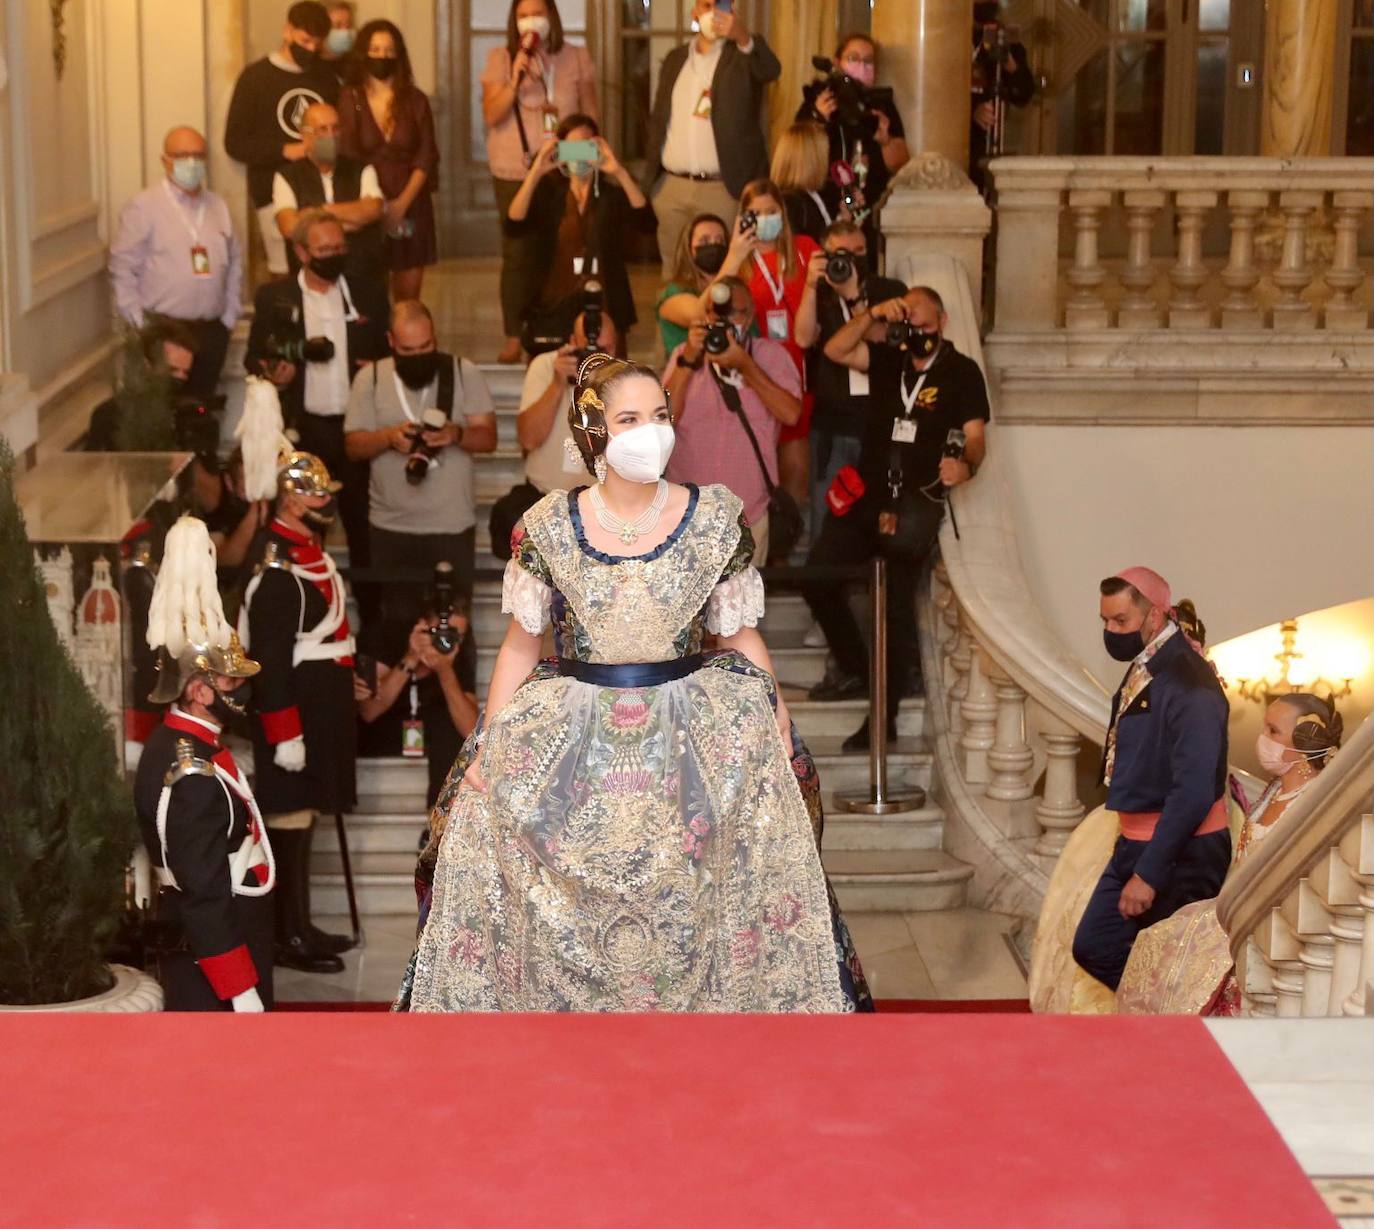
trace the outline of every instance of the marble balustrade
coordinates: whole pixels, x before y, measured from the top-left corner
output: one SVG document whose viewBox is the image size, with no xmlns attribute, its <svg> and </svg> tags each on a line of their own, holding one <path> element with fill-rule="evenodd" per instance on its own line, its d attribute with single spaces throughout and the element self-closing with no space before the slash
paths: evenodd
<svg viewBox="0 0 1374 1229">
<path fill-rule="evenodd" d="M 1003 158 L 992 163 L 997 199 L 997 271 L 995 330 L 1002 332 L 1153 330 L 1188 333 L 1215 331 L 1369 333 L 1370 327 L 1369 261 L 1360 257 L 1360 238 L 1374 211 L 1374 158 L 1062 158 Z M 1203 240 L 1223 224 L 1230 233 L 1224 256 L 1206 253 Z M 1124 242 L 1124 259 L 1104 259 L 1102 236 L 1109 229 Z"/>
</svg>

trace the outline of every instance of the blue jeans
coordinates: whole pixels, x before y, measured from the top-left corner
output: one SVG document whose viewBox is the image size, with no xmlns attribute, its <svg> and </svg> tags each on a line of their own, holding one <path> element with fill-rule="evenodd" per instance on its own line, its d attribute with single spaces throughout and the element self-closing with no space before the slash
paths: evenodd
<svg viewBox="0 0 1374 1229">
<path fill-rule="evenodd" d="M 812 545 L 818 540 L 827 510 L 825 496 L 838 471 L 846 465 L 856 465 L 860 456 L 861 444 L 859 437 L 839 435 L 813 425 L 810 435 L 810 469 L 809 532 Z"/>
</svg>

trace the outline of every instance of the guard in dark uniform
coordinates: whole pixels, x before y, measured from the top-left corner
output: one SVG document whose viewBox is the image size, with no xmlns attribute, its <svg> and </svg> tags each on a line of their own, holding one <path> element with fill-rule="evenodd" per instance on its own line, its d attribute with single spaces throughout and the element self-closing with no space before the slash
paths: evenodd
<svg viewBox="0 0 1374 1229">
<path fill-rule="evenodd" d="M 283 458 L 279 470 L 277 511 L 268 529 L 258 569 L 246 589 L 238 630 L 247 648 L 263 665 L 262 675 L 255 689 L 253 733 L 257 792 L 276 851 L 278 870 L 277 963 L 309 972 L 340 972 L 343 966 L 338 954 L 354 945 L 350 937 L 327 934 L 312 925 L 309 895 L 310 845 L 316 817 L 349 811 L 356 803 L 356 717 L 353 690 L 354 645 L 347 616 L 345 588 L 331 557 L 321 548 L 321 535 L 334 518 L 334 496 L 340 487 L 317 456 L 294 451 Z"/>
<path fill-rule="evenodd" d="M 135 806 L 159 886 L 157 905 L 158 967 L 166 1010 L 261 1012 L 273 1005 L 274 873 L 272 850 L 248 780 L 220 739 L 225 722 L 244 710 L 248 679 L 259 673 L 258 663 L 248 659 L 226 621 L 215 586 L 214 550 L 202 520 L 183 516 L 168 535 L 166 556 L 152 596 L 147 641 L 158 653 L 158 674 L 151 701 L 171 705 L 162 723 L 148 734 L 135 779 Z"/>
</svg>

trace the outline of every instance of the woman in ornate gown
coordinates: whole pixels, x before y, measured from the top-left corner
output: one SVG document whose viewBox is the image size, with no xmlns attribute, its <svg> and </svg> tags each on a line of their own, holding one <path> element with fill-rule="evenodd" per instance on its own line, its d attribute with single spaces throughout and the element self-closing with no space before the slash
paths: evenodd
<svg viewBox="0 0 1374 1229">
<path fill-rule="evenodd" d="M 1069 950 L 1054 937 L 1073 934 L 1088 896 L 1075 885 L 1083 880 L 1077 868 L 1102 861 L 1104 839 L 1114 839 L 1116 827 L 1099 823 L 1102 811 L 1085 819 L 1060 857 L 1042 912 L 1032 979 L 1032 1002 L 1035 1010 L 1081 1013 L 1239 1015 L 1240 1001 L 1228 936 L 1217 919 L 1216 898 L 1194 902 L 1138 934 L 1116 994 L 1068 960 L 1051 961 L 1052 952 Z M 1330 700 L 1308 693 L 1294 693 L 1274 700 L 1267 708 L 1256 750 L 1261 766 L 1273 779 L 1244 817 L 1234 847 L 1233 869 L 1269 832 L 1340 747 L 1343 721 Z"/>
<path fill-rule="evenodd" d="M 844 1011 L 867 997 L 856 959 L 833 906 L 802 781 L 815 793 L 814 768 L 791 727 L 758 626 L 764 597 L 739 500 L 723 486 L 679 487 L 660 479 L 672 446 L 672 417 L 656 373 L 641 365 L 594 356 L 583 365 L 570 415 L 573 439 L 596 484 L 542 498 L 518 525 L 503 587 L 503 609 L 514 616 L 493 670 L 484 728 L 469 741 L 432 816 L 432 893 L 420 940 L 396 1006 L 413 1010 Z M 552 623 L 559 657 L 539 661 L 543 632 Z M 720 650 L 702 652 L 710 634 Z"/>
</svg>

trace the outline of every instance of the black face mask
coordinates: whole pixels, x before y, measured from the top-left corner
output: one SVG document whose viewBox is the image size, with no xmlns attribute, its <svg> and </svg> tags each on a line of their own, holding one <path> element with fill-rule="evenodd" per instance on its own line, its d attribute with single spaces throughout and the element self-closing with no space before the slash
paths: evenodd
<svg viewBox="0 0 1374 1229">
<path fill-rule="evenodd" d="M 918 360 L 925 360 L 931 357 L 938 349 L 941 341 L 941 335 L 939 331 L 918 331 L 913 332 L 909 347 L 909 353 Z"/>
<path fill-rule="evenodd" d="M 693 260 L 696 266 L 704 272 L 714 275 L 723 265 L 727 252 L 727 246 L 723 243 L 703 243 L 693 250 Z"/>
<path fill-rule="evenodd" d="M 310 270 L 318 277 L 331 283 L 336 281 L 343 274 L 347 255 L 340 253 L 327 256 L 317 257 L 311 257 L 309 264 Z"/>
<path fill-rule="evenodd" d="M 398 62 L 396 57 L 379 57 L 367 56 L 366 61 L 366 68 L 370 75 L 376 79 L 384 81 L 389 79 L 396 73 Z"/>
<path fill-rule="evenodd" d="M 290 53 L 297 66 L 303 69 L 308 69 L 314 65 L 318 57 L 316 51 L 307 48 L 296 42 L 292 42 L 289 47 Z"/>
<path fill-rule="evenodd" d="M 223 726 L 231 725 L 236 719 L 246 715 L 247 705 L 251 698 L 251 683 L 243 682 L 230 694 L 215 689 L 215 698 L 208 707 L 208 711 L 216 722 Z"/>
<path fill-rule="evenodd" d="M 413 390 L 419 390 L 428 386 L 438 374 L 440 359 L 440 354 L 436 349 L 428 352 L 395 355 L 394 360 L 396 372 L 403 383 Z"/>
<path fill-rule="evenodd" d="M 336 500 L 332 495 L 324 505 L 317 507 L 306 507 L 301 510 L 301 518 L 316 528 L 325 529 L 332 525 L 335 519 Z"/>
<path fill-rule="evenodd" d="M 185 393 L 188 385 L 188 378 L 184 377 L 169 376 L 167 383 L 168 391 L 174 396 L 180 396 Z"/>
<path fill-rule="evenodd" d="M 1143 651 L 1145 646 L 1142 628 L 1129 632 L 1115 632 L 1104 629 L 1103 637 L 1106 650 L 1113 659 L 1123 662 L 1131 661 Z"/>
</svg>

